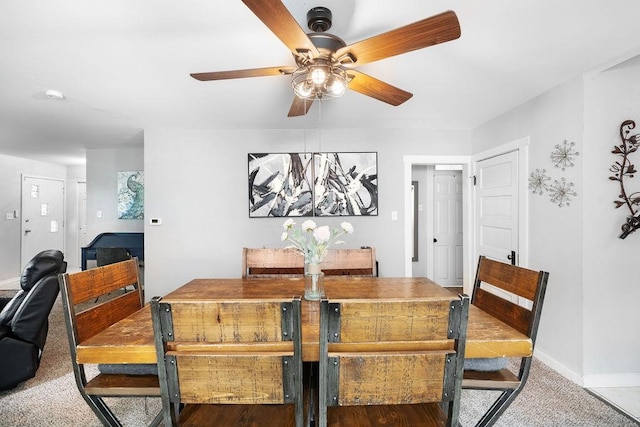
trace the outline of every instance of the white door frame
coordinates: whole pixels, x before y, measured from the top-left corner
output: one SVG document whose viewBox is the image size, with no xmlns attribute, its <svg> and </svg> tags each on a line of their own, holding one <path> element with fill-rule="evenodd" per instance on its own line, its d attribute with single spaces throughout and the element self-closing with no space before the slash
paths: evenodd
<svg viewBox="0 0 640 427">
<path fill-rule="evenodd" d="M 423 155 L 403 155 L 404 169 L 404 175 L 403 179 L 404 187 L 404 253 L 405 277 L 412 277 L 412 238 L 413 234 L 412 225 L 413 225 L 411 216 L 413 210 L 411 194 L 412 166 L 416 165 L 447 164 L 463 165 L 462 175 L 463 181 L 463 229 L 464 239 L 463 243 L 464 247 L 463 264 L 463 286 L 466 292 L 470 292 L 472 280 L 468 273 L 473 270 L 470 266 L 471 255 L 473 251 L 472 220 L 469 209 L 471 200 L 471 182 L 469 173 L 470 169 L 471 156 Z"/>
<path fill-rule="evenodd" d="M 528 242 L 529 242 L 528 185 L 528 178 L 529 174 L 528 163 L 530 137 L 527 136 L 476 154 L 471 156 L 471 177 L 475 173 L 478 162 L 489 158 L 494 157 L 514 151 L 518 152 L 518 246 L 518 265 L 524 267 L 528 267 L 529 263 Z M 476 215 L 475 200 L 475 186 L 473 191 L 469 193 L 472 198 L 470 206 L 471 208 L 470 214 L 472 227 L 469 234 L 472 239 L 469 248 L 471 252 L 471 260 L 477 260 L 478 257 L 476 236 L 477 232 L 477 224 L 475 220 Z M 475 263 L 470 271 L 475 271 Z M 465 237 L 465 243 L 468 241 Z"/>
<path fill-rule="evenodd" d="M 405 277 L 412 277 L 412 236 L 413 236 L 411 215 L 413 210 L 411 194 L 412 168 L 415 165 L 442 164 L 463 164 L 463 242 L 464 246 L 463 265 L 463 288 L 465 293 L 471 293 L 477 261 L 476 246 L 476 240 L 474 196 L 472 177 L 477 162 L 484 159 L 517 150 L 519 154 L 518 174 L 519 208 L 519 260 L 521 266 L 528 267 L 529 263 L 528 245 L 529 240 L 528 187 L 528 162 L 530 138 L 527 136 L 476 154 L 468 156 L 426 155 L 403 155 L 404 169 L 403 183 L 404 187 L 404 253 Z"/>
</svg>

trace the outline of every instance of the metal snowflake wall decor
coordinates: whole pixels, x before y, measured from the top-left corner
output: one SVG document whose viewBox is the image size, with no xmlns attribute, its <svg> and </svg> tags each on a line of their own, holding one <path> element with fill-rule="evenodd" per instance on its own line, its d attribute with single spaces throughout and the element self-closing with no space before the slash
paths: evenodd
<svg viewBox="0 0 640 427">
<path fill-rule="evenodd" d="M 562 144 L 556 144 L 555 149 L 551 154 L 550 158 L 556 168 L 561 168 L 563 172 L 567 167 L 573 167 L 575 157 L 579 155 L 580 152 L 574 151 L 575 142 L 569 142 L 565 139 Z"/>
<path fill-rule="evenodd" d="M 572 198 L 578 194 L 573 190 L 574 183 L 568 181 L 563 177 L 558 180 L 553 179 L 553 183 L 550 182 L 552 178 L 548 175 L 546 169 L 536 169 L 529 175 L 529 189 L 535 194 L 542 195 L 545 191 L 549 193 L 550 201 L 560 207 L 565 206 L 569 206 Z M 566 168 L 574 166 L 575 157 L 580 154 L 574 150 L 575 142 L 569 142 L 565 139 L 562 144 L 556 144 L 554 149 L 551 153 L 550 158 L 555 168 L 559 168 L 564 172 Z"/>
<path fill-rule="evenodd" d="M 529 187 L 534 194 L 542 195 L 544 191 L 549 191 L 549 183 L 547 182 L 552 179 L 546 175 L 546 169 L 538 170 L 540 169 L 534 169 L 536 170 L 530 173 L 529 182 Z"/>
<path fill-rule="evenodd" d="M 566 181 L 563 176 L 559 181 L 554 179 L 554 183 L 548 189 L 550 193 L 551 198 L 551 202 L 558 204 L 559 207 L 565 206 L 569 206 L 571 201 L 571 197 L 574 196 L 574 198 L 577 194 L 573 189 L 574 184 Z"/>
</svg>

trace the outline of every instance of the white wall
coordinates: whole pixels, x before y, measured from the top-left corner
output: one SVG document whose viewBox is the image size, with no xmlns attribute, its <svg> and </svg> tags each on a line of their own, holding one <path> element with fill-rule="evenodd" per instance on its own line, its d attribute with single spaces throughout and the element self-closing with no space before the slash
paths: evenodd
<svg viewBox="0 0 640 427">
<path fill-rule="evenodd" d="M 565 139 L 576 142 L 578 151 L 582 153 L 585 149 L 582 134 L 583 87 L 581 79 L 575 79 L 538 97 L 477 129 L 473 135 L 473 151 L 477 152 L 524 137 L 530 136 L 529 157 L 529 172 L 538 169 L 546 169 L 548 175 L 557 179 L 563 176 L 569 181 L 574 182 L 577 194 L 570 206 L 559 207 L 550 202 L 548 192 L 541 196 L 528 192 L 529 204 L 529 258 L 527 267 L 548 271 L 550 275 L 537 342 L 537 350 L 548 355 L 572 372 L 581 377 L 583 368 L 582 291 L 583 266 L 582 261 L 582 211 L 583 189 L 581 184 L 582 170 L 582 156 L 576 157 L 576 165 L 562 173 L 551 164 L 550 155 L 556 144 L 561 144 Z"/>
<path fill-rule="evenodd" d="M 144 150 L 141 144 L 132 144 L 117 148 L 99 149 L 87 149 L 87 238 L 89 242 L 99 234 L 105 232 L 142 232 L 144 228 L 144 220 L 126 220 L 118 219 L 117 204 L 117 171 L 135 171 L 144 169 Z M 179 157 L 167 161 L 163 171 L 170 176 L 173 162 L 179 161 Z M 98 210 L 102 212 L 102 218 L 97 217 Z"/>
<path fill-rule="evenodd" d="M 67 177 L 65 186 L 66 190 L 66 219 L 65 224 L 66 228 L 65 243 L 65 258 L 68 264 L 68 269 L 75 268 L 80 268 L 80 245 L 78 239 L 79 230 L 78 217 L 78 182 L 86 182 L 86 168 L 83 164 L 82 166 L 67 166 Z"/>
<path fill-rule="evenodd" d="M 576 184 L 574 189 L 577 193 L 570 206 L 559 208 L 551 203 L 547 194 L 540 196 L 529 192 L 530 244 L 529 268 L 549 270 L 550 276 L 537 343 L 537 354 L 559 371 L 575 381 L 588 386 L 615 386 L 640 384 L 639 367 L 637 360 L 640 344 L 637 339 L 629 339 L 630 330 L 622 326 L 640 324 L 640 310 L 619 308 L 626 301 L 635 301 L 639 295 L 636 272 L 633 268 L 638 236 L 630 236 L 625 242 L 618 239 L 620 225 L 624 222 L 625 213 L 613 210 L 613 202 L 617 194 L 615 186 L 608 178 L 610 165 L 617 159 L 611 154 L 620 122 L 633 114 L 640 121 L 638 103 L 638 69 L 587 78 L 576 78 L 495 119 L 473 132 L 473 151 L 477 152 L 522 137 L 531 136 L 529 171 L 545 168 L 548 175 L 555 179 L 562 177 Z M 580 155 L 575 158 L 575 166 L 562 172 L 552 166 L 550 155 L 556 145 L 566 140 L 576 142 Z"/>
<path fill-rule="evenodd" d="M 162 295 L 197 277 L 239 277 L 241 270 L 241 247 L 284 246 L 280 241 L 282 218 L 248 218 L 248 175 L 247 154 L 253 152 L 300 152 L 304 150 L 304 132 L 300 130 L 251 130 L 241 131 L 209 130 L 145 130 L 145 145 L 146 217 L 162 218 L 163 226 L 145 225 L 145 262 L 146 296 Z M 380 274 L 384 276 L 404 276 L 403 171 L 403 154 L 470 154 L 468 131 L 432 132 L 409 130 L 363 130 L 323 130 L 320 150 L 317 138 L 308 136 L 308 151 L 378 151 L 379 197 L 379 215 L 374 217 L 358 217 L 318 219 L 319 223 L 335 225 L 346 219 L 354 225 L 355 232 L 347 238 L 346 247 L 375 246 L 380 264 Z M 398 220 L 392 222 L 390 213 L 398 210 Z"/>
<path fill-rule="evenodd" d="M 33 176 L 65 179 L 67 171 L 67 166 L 9 156 L 0 154 L 0 282 L 18 277 L 24 268 L 21 264 L 20 254 L 21 240 L 21 178 L 22 174 Z M 20 217 L 15 219 L 6 219 L 6 213 L 14 213 L 14 210 L 18 211 Z M 12 284 L 11 289 L 16 289 Z"/>
<path fill-rule="evenodd" d="M 638 329 L 640 314 L 637 304 L 640 299 L 640 272 L 638 260 L 640 253 L 640 231 L 630 235 L 625 239 L 619 239 L 620 229 L 630 212 L 625 206 L 615 210 L 613 201 L 617 200 L 619 192 L 618 183 L 607 178 L 612 174 L 608 169 L 622 157 L 611 153 L 615 145 L 620 145 L 619 127 L 622 122 L 629 119 L 634 120 L 638 125 L 631 133 L 640 133 L 640 65 L 633 67 L 622 67 L 591 76 L 586 80 L 584 134 L 584 144 L 590 148 L 584 152 L 584 184 L 585 192 L 583 216 L 584 220 L 584 284 L 583 288 L 584 308 L 584 361 L 585 381 L 586 385 L 605 386 L 615 381 L 624 385 L 640 385 L 640 344 Z M 627 194 L 640 191 L 640 180 L 637 176 L 624 182 Z M 636 169 L 640 167 L 640 153 L 630 154 L 629 159 Z"/>
<path fill-rule="evenodd" d="M 427 237 L 428 221 L 432 220 L 429 214 L 430 209 L 427 209 L 430 205 L 427 198 L 429 193 L 428 189 L 430 184 L 432 185 L 432 180 L 429 179 L 429 173 L 433 174 L 433 166 L 429 165 L 414 165 L 412 169 L 411 179 L 418 182 L 418 189 L 417 194 L 418 200 L 418 204 L 423 206 L 423 209 L 417 212 L 418 220 L 418 260 L 412 263 L 412 276 L 417 277 L 427 277 L 427 261 L 432 259 L 432 254 L 427 253 Z"/>
</svg>

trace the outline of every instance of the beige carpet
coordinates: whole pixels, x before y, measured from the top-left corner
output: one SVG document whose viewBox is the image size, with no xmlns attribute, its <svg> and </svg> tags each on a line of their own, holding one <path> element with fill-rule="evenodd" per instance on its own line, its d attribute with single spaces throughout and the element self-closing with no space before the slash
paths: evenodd
<svg viewBox="0 0 640 427">
<path fill-rule="evenodd" d="M 59 298 L 50 316 L 50 330 L 41 365 L 35 377 L 10 391 L 0 392 L 0 426 L 48 426 L 101 426 L 98 420 L 81 397 L 76 387 L 71 365 L 61 304 Z M 534 361 L 530 378 L 526 387 L 496 425 L 501 427 L 570 426 L 638 426 L 635 422 L 620 413 L 538 361 Z M 159 398 L 113 398 L 106 401 L 125 426 L 145 426 L 154 418 L 161 406 Z M 492 393 L 476 391 L 463 391 L 461 421 L 464 426 L 473 426 L 491 402 L 488 398 Z"/>
</svg>

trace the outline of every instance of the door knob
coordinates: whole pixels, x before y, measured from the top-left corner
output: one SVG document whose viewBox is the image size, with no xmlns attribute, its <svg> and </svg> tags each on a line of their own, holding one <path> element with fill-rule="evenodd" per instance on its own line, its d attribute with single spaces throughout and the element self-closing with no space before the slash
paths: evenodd
<svg viewBox="0 0 640 427">
<path fill-rule="evenodd" d="M 437 243 L 438 240 L 435 238 L 433 238 L 433 243 Z"/>
<path fill-rule="evenodd" d="M 27 229 L 25 229 L 25 235 L 32 231 L 33 230 Z"/>
</svg>

